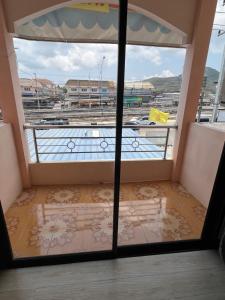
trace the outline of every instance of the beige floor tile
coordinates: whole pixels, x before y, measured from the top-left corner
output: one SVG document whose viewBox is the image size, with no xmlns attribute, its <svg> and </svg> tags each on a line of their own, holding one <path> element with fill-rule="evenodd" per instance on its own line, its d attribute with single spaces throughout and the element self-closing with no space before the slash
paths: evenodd
<svg viewBox="0 0 225 300">
<path fill-rule="evenodd" d="M 52 254 L 74 253 L 106 250 L 110 250 L 112 246 L 113 208 L 113 184 L 101 184 L 99 185 L 75 185 L 53 186 L 41 186 L 26 190 L 20 196 L 6 212 L 6 219 L 14 254 L 17 257 L 34 256 Z M 121 185 L 119 221 L 118 245 L 127 245 L 179 240 L 196 239 L 200 237 L 206 213 L 206 209 L 196 199 L 186 192 L 182 186 L 167 181 L 157 182 L 127 183 Z"/>
</svg>

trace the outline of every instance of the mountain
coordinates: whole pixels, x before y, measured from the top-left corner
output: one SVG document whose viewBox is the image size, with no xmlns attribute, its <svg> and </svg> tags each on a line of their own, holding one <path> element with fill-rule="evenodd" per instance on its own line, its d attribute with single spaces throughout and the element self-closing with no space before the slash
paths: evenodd
<svg viewBox="0 0 225 300">
<path fill-rule="evenodd" d="M 176 92 L 180 91 L 180 89 L 182 77 L 180 74 L 179 76 L 171 77 L 154 77 L 144 80 L 150 82 L 155 88 L 157 90 L 165 92 Z"/>
<path fill-rule="evenodd" d="M 216 93 L 216 83 L 218 82 L 219 76 L 219 71 L 217 71 L 217 70 L 210 67 L 206 67 L 205 72 L 205 76 L 207 77 L 206 86 L 205 90 L 212 93 Z"/>
<path fill-rule="evenodd" d="M 147 79 L 144 80 L 144 82 L 148 82 L 152 83 L 156 90 L 158 90 L 164 92 L 179 92 L 181 87 L 182 75 L 177 75 L 179 76 L 169 77 L 154 77 Z M 207 77 L 205 90 L 206 92 L 215 93 L 216 89 L 216 85 L 215 82 L 217 82 L 219 77 L 219 73 L 217 70 L 210 67 L 206 67 L 205 70 L 205 75 L 203 76 Z"/>
</svg>

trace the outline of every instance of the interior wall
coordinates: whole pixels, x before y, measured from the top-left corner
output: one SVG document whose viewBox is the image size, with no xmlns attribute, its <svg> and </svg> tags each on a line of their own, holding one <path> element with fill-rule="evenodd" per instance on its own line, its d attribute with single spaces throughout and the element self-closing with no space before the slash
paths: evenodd
<svg viewBox="0 0 225 300">
<path fill-rule="evenodd" d="M 0 124 L 0 200 L 2 204 L 3 209 L 4 213 L 22 191 L 22 185 L 17 156 L 13 136 L 12 129 L 10 124 Z"/>
<path fill-rule="evenodd" d="M 206 207 L 208 207 L 220 159 L 223 147 L 225 140 L 225 131 L 219 130 L 209 126 L 192 123 L 189 130 L 183 163 L 181 174 L 181 184 L 195 197 Z"/>
<path fill-rule="evenodd" d="M 7 31 L 6 23 L 3 6 L 0 0 L 0 105 L 3 119 L 5 123 L 12 125 L 14 135 L 15 144 L 17 152 L 22 181 L 24 187 L 30 187 L 30 179 L 28 171 L 28 154 L 27 143 L 25 138 L 23 126 L 25 122 L 20 86 L 17 67 L 17 63 L 15 51 L 12 37 Z"/>
<path fill-rule="evenodd" d="M 31 180 L 33 185 L 44 185 L 67 184 L 85 184 L 108 183 L 112 183 L 114 180 L 114 161 L 92 161 L 88 162 L 84 162 L 54 163 L 36 163 L 30 164 L 30 168 Z M 134 161 L 122 161 L 121 172 L 121 181 L 124 182 L 144 181 L 163 180 L 168 180 L 171 178 L 172 166 L 172 160 L 146 160 L 138 161 L 132 160 Z"/>
</svg>

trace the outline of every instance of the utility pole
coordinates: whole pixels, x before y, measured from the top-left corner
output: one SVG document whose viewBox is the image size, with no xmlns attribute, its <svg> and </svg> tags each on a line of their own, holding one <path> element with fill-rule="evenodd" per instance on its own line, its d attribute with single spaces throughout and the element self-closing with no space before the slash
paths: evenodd
<svg viewBox="0 0 225 300">
<path fill-rule="evenodd" d="M 102 109 L 102 96 L 101 98 L 102 94 L 101 96 L 102 88 L 102 79 L 103 65 L 104 61 L 106 57 L 104 56 L 103 55 L 100 67 L 100 80 L 99 91 L 100 95 L 99 93 L 100 97 L 100 106 Z"/>
<path fill-rule="evenodd" d="M 216 93 L 215 100 L 213 106 L 213 112 L 211 122 L 216 122 L 218 116 L 218 112 L 219 106 L 222 100 L 225 100 L 225 48 L 224 46 L 223 56 L 221 66 L 218 83 Z"/>
<path fill-rule="evenodd" d="M 91 90 L 90 77 L 90 71 L 89 73 L 89 77 L 88 75 L 89 81 L 89 102 L 91 98 Z"/>
<path fill-rule="evenodd" d="M 202 86 L 200 97 L 200 99 L 198 111 L 198 115 L 197 122 L 199 123 L 201 120 L 201 116 L 203 104 L 203 102 L 205 94 L 205 90 L 207 83 L 207 78 L 208 77 L 204 76 Z"/>
<path fill-rule="evenodd" d="M 37 83 L 37 75 L 35 71 L 34 75 L 35 79 L 36 91 L 36 96 L 38 104 L 38 108 L 40 111 L 40 102 L 38 94 Z"/>
</svg>

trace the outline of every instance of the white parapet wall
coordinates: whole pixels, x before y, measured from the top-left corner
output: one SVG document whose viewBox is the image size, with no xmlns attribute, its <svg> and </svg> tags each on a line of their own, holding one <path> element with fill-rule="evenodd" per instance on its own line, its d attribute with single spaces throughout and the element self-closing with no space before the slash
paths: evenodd
<svg viewBox="0 0 225 300">
<path fill-rule="evenodd" d="M 14 141 L 11 125 L 4 123 L 0 124 L 0 199 L 4 213 L 15 200 L 22 190 L 22 185 L 17 156 Z"/>
<path fill-rule="evenodd" d="M 186 146 L 183 162 L 181 176 L 181 182 L 184 187 L 206 207 L 208 207 L 215 179 L 221 156 L 223 147 L 225 140 L 225 127 L 221 124 L 216 124 L 206 125 L 194 123 L 190 125 Z"/>
<path fill-rule="evenodd" d="M 30 168 L 31 180 L 33 185 L 71 184 L 84 184 L 107 183 L 113 183 L 114 177 L 114 161 L 82 161 L 83 162 L 37 163 L 30 164 Z M 151 181 L 170 180 L 172 169 L 173 160 L 128 160 L 122 161 L 121 170 L 121 182 L 136 182 Z"/>
</svg>

